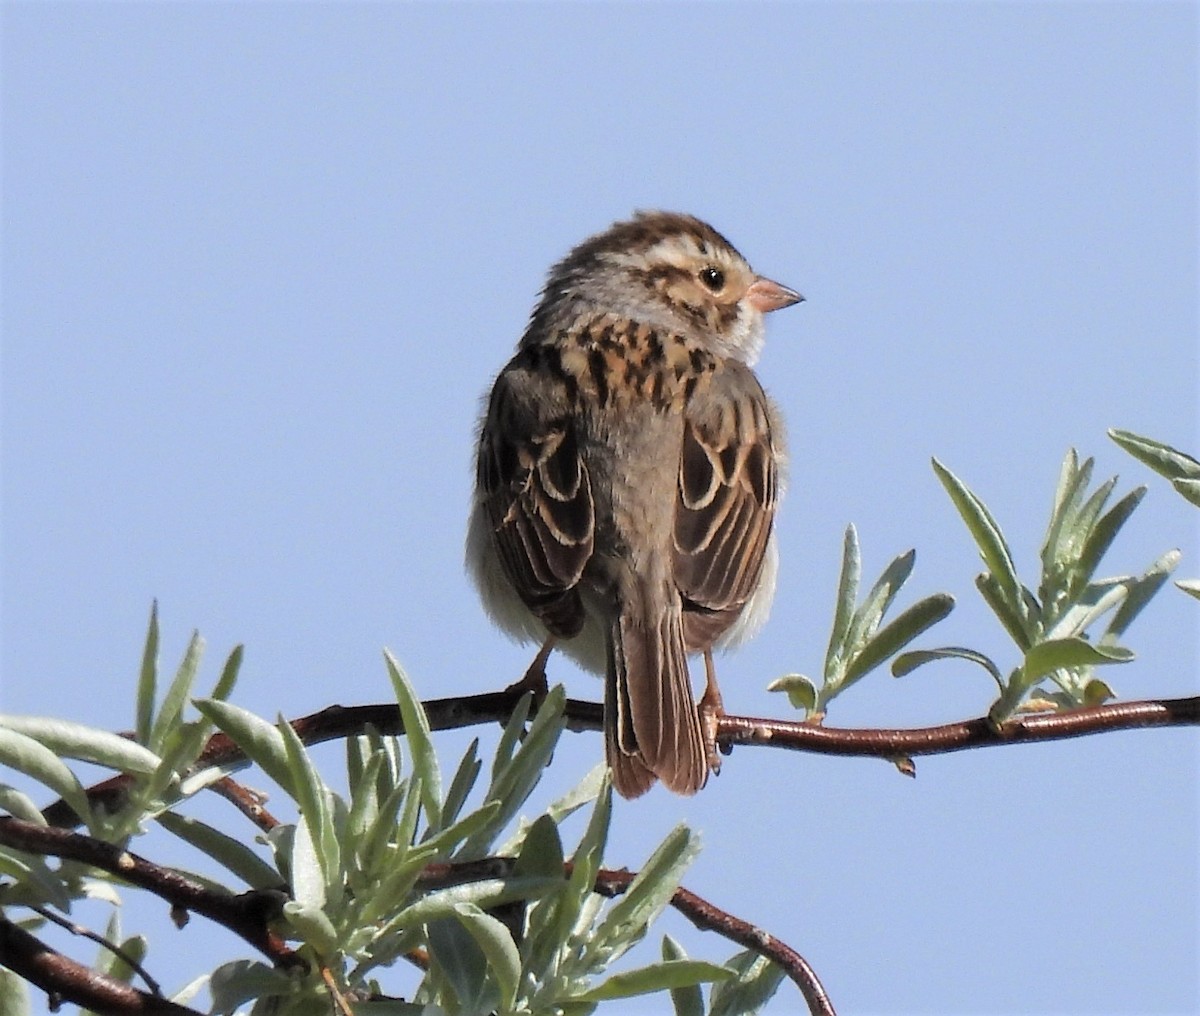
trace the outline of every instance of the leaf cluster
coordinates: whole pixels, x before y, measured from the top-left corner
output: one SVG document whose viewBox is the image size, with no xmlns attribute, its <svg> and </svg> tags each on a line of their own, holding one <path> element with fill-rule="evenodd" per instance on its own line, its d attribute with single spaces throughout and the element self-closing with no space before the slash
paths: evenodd
<svg viewBox="0 0 1200 1016">
<path fill-rule="evenodd" d="M 331 1004 L 359 1013 L 454 1014 L 590 1013 L 603 1003 L 668 990 L 679 1012 L 727 1016 L 762 1006 L 780 983 L 781 970 L 753 953 L 739 953 L 724 965 L 686 957 L 678 943 L 664 938 L 662 961 L 617 973 L 610 971 L 667 907 L 700 843 L 685 826 L 673 830 L 618 899 L 595 892 L 613 811 L 608 776 L 600 766 L 532 822 L 516 819 L 549 762 L 564 725 L 562 688 L 551 690 L 532 715 L 528 696 L 508 720 L 487 771 L 473 740 L 448 780 L 444 779 L 426 714 L 407 676 L 390 653 L 385 660 L 406 732 L 402 740 L 369 730 L 345 741 L 345 793 L 332 788 L 289 723 L 269 722 L 229 702 L 242 653 L 234 650 L 210 696 L 194 701 L 199 716 L 184 718 L 204 646 L 194 637 L 173 680 L 157 702 L 158 621 L 152 613 L 139 681 L 135 734 L 126 738 L 80 725 L 29 717 L 4 717 L 0 725 L 0 760 L 71 803 L 92 837 L 125 845 L 154 825 L 181 839 L 227 876 L 201 879 L 217 894 L 256 892 L 275 900 L 273 929 L 305 961 L 284 967 L 244 956 L 222 964 L 174 995 L 183 1004 L 207 989 L 215 1012 L 329 1013 Z M 115 905 L 96 968 L 126 982 L 140 973 L 149 948 L 143 936 L 122 937 L 116 908 L 124 888 L 119 878 L 68 860 L 55 869 L 40 857 L 0 847 L 0 906 L 31 909 L 24 926 L 36 930 L 46 907 L 67 913 L 82 896 L 107 898 Z M 288 797 L 297 817 L 256 837 L 230 833 L 184 813 L 190 797 L 228 774 L 229 768 L 204 765 L 201 750 L 213 730 L 221 730 Z M 64 759 L 81 759 L 134 776 L 125 805 L 109 814 L 92 806 L 83 785 Z M 25 792 L 3 785 L 0 803 L 14 817 L 45 825 L 45 817 Z M 419 960 L 425 973 L 405 978 L 408 1000 L 398 998 L 389 969 L 400 960 Z M 582 836 L 568 849 L 560 824 L 579 810 L 588 810 Z M 706 1011 L 701 985 L 714 984 Z"/>
<path fill-rule="evenodd" d="M 774 680 L 769 689 L 786 692 L 791 702 L 813 720 L 821 720 L 832 699 L 890 658 L 892 674 L 898 678 L 931 661 L 947 659 L 967 661 L 984 669 L 997 685 L 997 695 L 987 714 L 998 725 L 1019 711 L 1074 708 L 1103 703 L 1115 694 L 1097 674 L 1098 667 L 1131 661 L 1133 652 L 1120 643 L 1132 622 L 1164 584 L 1180 559 L 1179 550 L 1167 550 L 1138 575 L 1099 576 L 1099 564 L 1147 491 L 1140 486 L 1110 502 L 1118 483 L 1115 476 L 1092 488 L 1094 460 L 1081 461 L 1072 448 L 1062 464 L 1039 557 L 1040 570 L 1034 582 L 1021 580 L 1009 542 L 991 511 L 975 492 L 935 458 L 933 469 L 973 539 L 986 570 L 975 579 L 976 588 L 1015 645 L 1020 658 L 1006 671 L 980 651 L 959 645 L 901 652 L 906 645 L 949 614 L 955 601 L 946 593 L 925 597 L 884 625 L 883 618 L 911 573 L 916 553 L 911 550 L 893 560 L 859 603 L 861 560 L 855 527 L 847 529 L 831 636 L 819 685 L 800 673 Z M 1169 478 L 1182 495 L 1200 504 L 1200 462 L 1165 445 L 1120 430 L 1110 433 L 1121 446 Z M 1200 598 L 1200 583 L 1178 583 L 1186 591 Z"/>
</svg>

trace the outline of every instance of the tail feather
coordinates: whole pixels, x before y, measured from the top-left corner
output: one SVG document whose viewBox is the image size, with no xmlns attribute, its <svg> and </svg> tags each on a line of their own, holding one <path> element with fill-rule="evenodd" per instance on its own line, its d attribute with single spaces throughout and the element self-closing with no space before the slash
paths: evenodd
<svg viewBox="0 0 1200 1016">
<path fill-rule="evenodd" d="M 647 791 L 657 777 L 675 793 L 691 795 L 706 783 L 708 766 L 703 734 L 692 691 L 684 647 L 681 607 L 676 603 L 656 617 L 648 618 L 632 604 L 621 610 L 610 629 L 608 668 L 606 679 L 606 750 L 616 789 L 625 797 L 635 797 Z"/>
</svg>

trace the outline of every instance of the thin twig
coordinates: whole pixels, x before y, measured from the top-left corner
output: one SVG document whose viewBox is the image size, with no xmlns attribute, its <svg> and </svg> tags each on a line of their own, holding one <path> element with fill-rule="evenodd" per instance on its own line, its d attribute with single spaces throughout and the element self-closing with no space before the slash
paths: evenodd
<svg viewBox="0 0 1200 1016">
<path fill-rule="evenodd" d="M 210 789 L 230 802 L 257 827 L 265 833 L 269 833 L 281 823 L 263 806 L 267 796 L 226 776 L 212 784 Z"/>
<path fill-rule="evenodd" d="M 99 1014 L 144 1014 L 148 1016 L 202 1016 L 197 1011 L 152 994 L 141 991 L 121 981 L 93 970 L 59 953 L 28 932 L 0 915 L 0 964 L 50 995 L 50 1008 L 55 1009 L 64 1001 L 75 1003 Z"/>
<path fill-rule="evenodd" d="M 25 904 L 30 909 L 73 934 L 93 941 L 114 955 L 142 978 L 150 992 L 155 996 L 162 997 L 161 987 L 155 979 L 146 971 L 144 967 L 117 944 L 110 941 L 103 936 L 78 923 L 71 921 L 47 908 L 32 904 Z"/>
</svg>

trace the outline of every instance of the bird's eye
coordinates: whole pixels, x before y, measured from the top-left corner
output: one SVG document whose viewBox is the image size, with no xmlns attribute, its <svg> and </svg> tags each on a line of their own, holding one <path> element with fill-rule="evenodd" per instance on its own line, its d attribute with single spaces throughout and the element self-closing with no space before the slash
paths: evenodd
<svg viewBox="0 0 1200 1016">
<path fill-rule="evenodd" d="M 713 266 L 708 266 L 700 271 L 700 279 L 707 288 L 714 293 L 719 292 L 724 285 L 725 279 L 724 273 L 719 269 Z"/>
</svg>

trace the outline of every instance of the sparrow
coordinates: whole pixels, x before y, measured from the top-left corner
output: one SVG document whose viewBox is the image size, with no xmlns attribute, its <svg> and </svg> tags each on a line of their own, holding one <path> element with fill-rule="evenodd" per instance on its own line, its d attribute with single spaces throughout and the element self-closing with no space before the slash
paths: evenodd
<svg viewBox="0 0 1200 1016">
<path fill-rule="evenodd" d="M 645 211 L 583 241 L 553 267 L 513 357 L 496 377 L 479 424 L 474 493 L 467 539 L 467 566 L 496 625 L 520 641 L 541 644 L 527 677 L 545 684 L 544 667 L 552 648 L 560 647 L 586 669 L 603 674 L 606 757 L 616 791 L 628 799 L 643 794 L 658 780 L 678 794 L 695 794 L 719 764 L 715 741 L 716 721 L 723 712 L 712 653 L 753 636 L 766 620 L 776 583 L 777 553 L 773 522 L 784 484 L 785 452 L 782 419 L 751 369 L 763 346 L 764 314 L 802 301 L 801 294 L 755 273 L 734 246 L 713 227 L 688 214 Z M 688 670 L 688 654 L 703 655 L 707 686 L 698 707 Z"/>
</svg>

